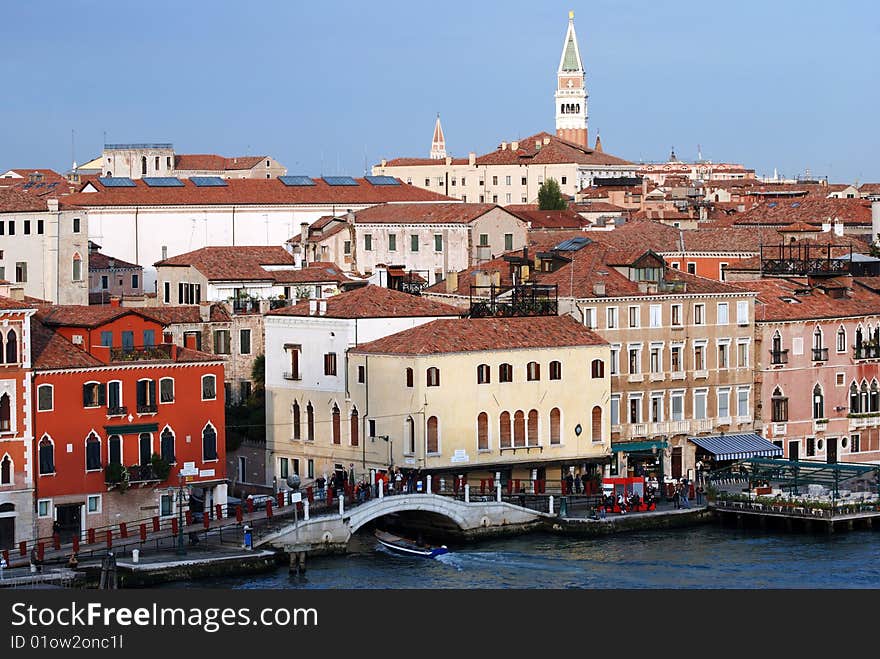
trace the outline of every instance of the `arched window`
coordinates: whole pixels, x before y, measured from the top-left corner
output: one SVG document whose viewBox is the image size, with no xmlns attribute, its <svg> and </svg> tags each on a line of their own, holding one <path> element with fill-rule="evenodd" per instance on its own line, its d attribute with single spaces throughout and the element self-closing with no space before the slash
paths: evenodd
<svg viewBox="0 0 880 659">
<path fill-rule="evenodd" d="M 525 415 L 520 409 L 514 413 L 514 446 L 517 447 L 525 446 Z"/>
<path fill-rule="evenodd" d="M 499 444 L 500 448 L 509 448 L 511 445 L 511 421 L 509 412 L 505 411 L 501 413 L 499 420 Z"/>
<path fill-rule="evenodd" d="M 51 440 L 46 436 L 44 436 L 39 443 L 39 471 L 40 475 L 55 474 L 54 451 L 54 446 Z"/>
<path fill-rule="evenodd" d="M 813 392 L 813 419 L 825 419 L 824 410 L 824 397 L 821 386 L 817 383 L 814 387 Z"/>
<path fill-rule="evenodd" d="M 592 378 L 596 379 L 600 378 L 604 378 L 604 361 L 600 359 L 594 359 L 591 364 L 591 374 Z"/>
<path fill-rule="evenodd" d="M 490 367 L 486 364 L 481 364 L 477 366 L 477 383 L 479 384 L 490 383 L 491 379 L 490 371 Z"/>
<path fill-rule="evenodd" d="M 72 260 L 72 281 L 82 281 L 82 260 L 79 254 L 75 253 Z"/>
<path fill-rule="evenodd" d="M 427 376 L 427 387 L 440 386 L 440 370 L 436 367 L 431 367 L 427 369 L 426 375 Z"/>
<path fill-rule="evenodd" d="M 850 402 L 850 413 L 855 414 L 860 412 L 860 403 L 859 390 L 855 382 L 852 382 L 850 388 L 849 392 Z"/>
<path fill-rule="evenodd" d="M 147 160 L 146 156 L 142 156 L 141 161 L 141 175 L 146 177 L 147 173 Z"/>
<path fill-rule="evenodd" d="M 866 380 L 863 380 L 860 387 L 859 398 L 859 412 L 865 413 L 870 411 L 870 409 L 868 384 Z"/>
<path fill-rule="evenodd" d="M 101 460 L 101 447 L 99 437 L 93 432 L 88 435 L 86 439 L 86 471 L 96 471 L 102 469 Z"/>
<path fill-rule="evenodd" d="M 8 485 L 12 484 L 13 462 L 7 453 L 0 462 L 0 485 Z"/>
<path fill-rule="evenodd" d="M 436 416 L 430 416 L 427 421 L 426 442 L 426 453 L 431 454 L 439 453 L 438 420 Z"/>
<path fill-rule="evenodd" d="M 359 446 L 359 414 L 356 408 L 353 408 L 351 412 L 350 421 L 350 446 Z"/>
<path fill-rule="evenodd" d="M 9 431 L 11 430 L 11 409 L 10 396 L 5 393 L 0 396 L 0 432 Z"/>
<path fill-rule="evenodd" d="M 213 375 L 204 375 L 202 378 L 202 400 L 216 400 L 216 377 Z"/>
<path fill-rule="evenodd" d="M 836 349 L 838 353 L 846 352 L 846 332 L 845 328 L 841 325 L 838 330 L 837 335 L 837 344 Z"/>
<path fill-rule="evenodd" d="M 122 465 L 122 438 L 118 435 L 111 435 L 108 439 L 108 464 L 115 464 Z"/>
<path fill-rule="evenodd" d="M 880 411 L 880 391 L 878 391 L 878 384 L 877 380 L 872 380 L 870 389 L 869 408 L 869 412 L 876 412 Z"/>
<path fill-rule="evenodd" d="M 331 438 L 333 444 L 341 444 L 341 420 L 340 411 L 337 405 L 334 403 L 331 414 L 332 419 L 331 430 L 332 435 Z"/>
<path fill-rule="evenodd" d="M 292 408 L 292 427 L 293 439 L 301 439 L 300 416 L 300 408 L 298 402 L 294 401 Z"/>
<path fill-rule="evenodd" d="M 561 420 L 561 411 L 557 408 L 553 408 L 550 413 L 550 445 L 557 445 L 561 443 L 561 436 L 560 432 Z"/>
<path fill-rule="evenodd" d="M 478 415 L 477 422 L 477 431 L 478 445 L 477 447 L 478 451 L 484 451 L 489 449 L 489 440 L 488 417 L 488 413 L 482 412 Z"/>
<path fill-rule="evenodd" d="M 778 330 L 776 330 L 773 335 L 772 340 L 772 352 L 777 354 L 781 352 L 782 346 L 781 336 Z"/>
<path fill-rule="evenodd" d="M 772 393 L 771 402 L 771 418 L 773 422 L 786 422 L 788 419 L 788 398 L 784 396 L 782 390 L 777 386 Z"/>
<path fill-rule="evenodd" d="M 408 417 L 405 421 L 405 452 L 411 455 L 415 453 L 415 423 L 412 417 Z"/>
<path fill-rule="evenodd" d="M 151 465 L 152 449 L 152 433 L 139 433 L 139 464 L 145 467 Z"/>
<path fill-rule="evenodd" d="M 160 436 L 160 449 L 162 459 L 171 464 L 176 464 L 175 445 L 175 439 L 174 434 L 168 426 L 162 432 Z"/>
<path fill-rule="evenodd" d="M 591 437 L 593 442 L 602 442 L 602 409 L 598 406 L 594 406 L 592 410 L 591 427 Z"/>
<path fill-rule="evenodd" d="M 507 363 L 503 363 L 499 365 L 499 382 L 513 382 L 513 368 L 511 364 Z"/>
<path fill-rule="evenodd" d="M 18 362 L 18 344 L 16 332 L 12 329 L 7 332 L 6 341 L 6 346 L 5 353 L 6 357 L 5 361 L 9 364 L 13 364 Z"/>
<path fill-rule="evenodd" d="M 314 441 L 315 436 L 314 410 L 310 400 L 307 405 L 307 441 Z"/>
<path fill-rule="evenodd" d="M 561 380 L 562 374 L 562 365 L 560 361 L 551 361 L 549 365 L 549 380 Z"/>
<path fill-rule="evenodd" d="M 855 346 L 857 351 L 862 347 L 863 341 L 863 331 L 861 325 L 856 328 L 855 337 Z"/>
<path fill-rule="evenodd" d="M 823 334 L 821 328 L 817 326 L 814 331 L 813 336 L 813 348 L 816 350 L 821 350 L 823 346 Z"/>
<path fill-rule="evenodd" d="M 532 361 L 527 364 L 527 381 L 535 381 L 540 380 L 540 363 Z"/>
<path fill-rule="evenodd" d="M 414 373 L 412 368 L 407 368 L 405 376 L 406 376 L 406 387 L 411 388 L 414 386 Z"/>
<path fill-rule="evenodd" d="M 217 445 L 217 434 L 215 428 L 209 423 L 202 432 L 203 456 L 203 461 L 218 460 Z"/>
<path fill-rule="evenodd" d="M 539 415 L 537 410 L 533 409 L 528 413 L 527 426 L 527 438 L 526 442 L 528 446 L 535 446 L 539 445 Z"/>
</svg>

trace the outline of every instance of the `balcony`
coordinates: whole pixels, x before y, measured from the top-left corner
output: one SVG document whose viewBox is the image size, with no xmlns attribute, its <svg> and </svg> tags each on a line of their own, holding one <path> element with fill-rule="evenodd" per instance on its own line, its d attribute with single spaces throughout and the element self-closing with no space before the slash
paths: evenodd
<svg viewBox="0 0 880 659">
<path fill-rule="evenodd" d="M 667 434 L 669 431 L 670 422 L 655 422 L 650 424 L 650 431 L 651 435 Z"/>
<path fill-rule="evenodd" d="M 772 365 L 779 365 L 788 364 L 788 348 L 783 350 L 770 351 Z"/>
<path fill-rule="evenodd" d="M 138 414 L 147 414 L 156 413 L 158 408 L 156 403 L 138 403 L 136 408 Z"/>
<path fill-rule="evenodd" d="M 629 427 L 631 437 L 648 437 L 648 424 L 644 423 L 632 423 Z"/>
<path fill-rule="evenodd" d="M 174 355 L 174 346 L 171 344 L 161 344 L 152 346 L 136 346 L 110 348 L 110 362 L 161 361 L 171 360 Z"/>
<path fill-rule="evenodd" d="M 708 379 L 709 375 L 709 370 L 705 369 L 694 370 L 693 375 L 694 379 Z"/>
<path fill-rule="evenodd" d="M 880 426 L 880 412 L 873 413 L 853 413 L 849 415 L 849 430 L 856 430 L 876 427 Z"/>
<path fill-rule="evenodd" d="M 868 359 L 876 359 L 880 358 L 880 346 L 876 346 L 865 344 L 853 346 L 853 359 L 857 360 Z"/>
<path fill-rule="evenodd" d="M 812 348 L 812 362 L 827 361 L 828 359 L 828 348 Z"/>
<path fill-rule="evenodd" d="M 828 424 L 828 419 L 813 419 L 813 430 L 815 433 L 822 432 L 826 432 Z"/>
<path fill-rule="evenodd" d="M 690 423 L 686 420 L 677 420 L 669 422 L 669 430 L 670 434 L 688 434 L 690 431 Z"/>
<path fill-rule="evenodd" d="M 714 428 L 715 424 L 713 419 L 707 419 L 694 419 L 692 423 L 693 433 L 712 432 Z"/>
<path fill-rule="evenodd" d="M 643 382 L 644 380 L 644 375 L 639 373 L 635 373 L 637 374 L 630 374 L 627 379 L 628 382 Z"/>
<path fill-rule="evenodd" d="M 651 372 L 649 378 L 651 382 L 664 381 L 665 379 L 665 373 L 661 372 Z"/>
<path fill-rule="evenodd" d="M 291 381 L 300 381 L 302 378 L 300 372 L 283 372 L 283 379 Z"/>
<path fill-rule="evenodd" d="M 684 371 L 673 371 L 671 374 L 671 379 L 674 380 L 685 380 L 686 378 L 686 372 Z"/>
<path fill-rule="evenodd" d="M 734 423 L 739 425 L 748 424 L 752 422 L 752 417 L 749 415 L 742 415 L 734 417 Z"/>
<path fill-rule="evenodd" d="M 237 315 L 242 314 L 249 314 L 260 313 L 260 302 L 258 299 L 242 298 L 235 298 L 232 303 L 233 313 Z"/>
<path fill-rule="evenodd" d="M 107 417 L 122 416 L 128 416 L 128 410 L 126 406 L 117 406 L 115 407 L 108 407 L 107 412 Z"/>
</svg>

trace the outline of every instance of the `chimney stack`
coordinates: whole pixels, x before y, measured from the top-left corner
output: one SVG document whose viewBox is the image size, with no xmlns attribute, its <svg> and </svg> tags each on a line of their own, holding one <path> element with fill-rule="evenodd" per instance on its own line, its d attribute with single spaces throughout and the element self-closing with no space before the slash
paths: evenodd
<svg viewBox="0 0 880 659">
<path fill-rule="evenodd" d="M 878 241 L 878 234 L 880 234 L 880 201 L 873 201 L 871 206 L 872 214 L 872 244 Z"/>
<path fill-rule="evenodd" d="M 24 301 L 25 296 L 23 287 L 10 287 L 9 290 L 9 297 L 14 300 L 19 301 Z"/>
<path fill-rule="evenodd" d="M 445 288 L 447 293 L 455 293 L 458 288 L 458 273 L 455 271 L 450 271 L 446 277 L 446 284 Z"/>
<path fill-rule="evenodd" d="M 599 297 L 604 297 L 606 293 L 605 292 L 605 282 L 603 281 L 594 282 L 593 289 L 594 296 Z"/>
<path fill-rule="evenodd" d="M 209 322 L 211 314 L 211 303 L 210 302 L 206 303 L 199 304 L 199 316 L 201 322 Z"/>
<path fill-rule="evenodd" d="M 468 153 L 468 158 L 469 166 L 475 166 L 476 156 L 477 155 L 473 152 Z"/>
<path fill-rule="evenodd" d="M 519 143 L 518 141 L 515 141 L 511 142 L 511 150 L 513 151 L 517 151 L 519 147 Z"/>
</svg>

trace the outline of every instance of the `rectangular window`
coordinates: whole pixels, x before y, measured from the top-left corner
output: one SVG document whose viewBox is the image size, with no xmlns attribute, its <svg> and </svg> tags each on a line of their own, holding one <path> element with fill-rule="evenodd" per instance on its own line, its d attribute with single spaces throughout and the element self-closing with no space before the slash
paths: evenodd
<svg viewBox="0 0 880 659">
<path fill-rule="evenodd" d="M 245 355 L 251 354 L 251 329 L 240 329 L 240 354 Z"/>
<path fill-rule="evenodd" d="M 511 203 L 512 201 L 512 197 L 511 193 L 506 193 L 505 198 L 505 199 L 507 203 Z"/>
<path fill-rule="evenodd" d="M 664 419 L 663 408 L 663 393 L 651 393 L 650 410 L 650 421 L 653 423 L 662 423 Z"/>
<path fill-rule="evenodd" d="M 671 371 L 675 372 L 679 372 L 683 371 L 682 346 L 676 345 L 671 347 Z"/>
<path fill-rule="evenodd" d="M 434 234 L 434 252 L 443 252 L 443 238 L 442 234 Z"/>
<path fill-rule="evenodd" d="M 131 274 L 131 285 L 132 289 L 138 289 L 139 287 L 139 275 L 135 274 Z"/>
<path fill-rule="evenodd" d="M 608 307 L 606 310 L 606 327 L 609 329 L 614 329 L 618 327 L 618 307 Z"/>
<path fill-rule="evenodd" d="M 682 326 L 682 304 L 673 304 L 671 307 L 671 326 L 676 327 Z"/>
<path fill-rule="evenodd" d="M 246 401 L 250 399 L 252 391 L 252 382 L 245 380 L 240 382 L 240 401 Z"/>
<path fill-rule="evenodd" d="M 492 176 L 492 185 L 498 185 L 498 177 L 496 176 Z"/>
<path fill-rule="evenodd" d="M 717 325 L 727 325 L 729 322 L 728 303 L 724 302 L 717 303 Z"/>
<path fill-rule="evenodd" d="M 689 274 L 696 274 L 696 263 L 692 262 L 688 262 L 686 267 Z"/>
<path fill-rule="evenodd" d="M 628 350 L 628 366 L 630 374 L 639 374 L 641 371 L 640 357 L 641 349 L 637 347 L 630 347 Z"/>
<path fill-rule="evenodd" d="M 694 344 L 694 370 L 700 371 L 706 369 L 705 356 L 705 344 Z"/>
<path fill-rule="evenodd" d="M 513 233 L 505 233 L 504 236 L 504 247 L 505 251 L 509 251 L 513 249 Z"/>
<path fill-rule="evenodd" d="M 113 331 L 101 331 L 101 347 L 112 347 L 113 343 Z"/>
<path fill-rule="evenodd" d="M 744 326 L 749 324 L 749 305 L 748 301 L 737 301 L 737 325 Z"/>
<path fill-rule="evenodd" d="M 521 180 L 521 185 L 525 186 L 526 184 L 527 186 L 527 177 L 522 177 Z"/>
<path fill-rule="evenodd" d="M 102 275 L 101 278 L 101 286 L 102 290 L 107 290 L 109 287 L 109 277 L 106 275 Z"/>
<path fill-rule="evenodd" d="M 24 234 L 26 235 L 30 235 L 31 231 L 31 221 L 29 220 L 24 220 Z"/>
<path fill-rule="evenodd" d="M 694 419 L 707 419 L 707 390 L 696 390 L 694 393 Z"/>
<path fill-rule="evenodd" d="M 281 479 L 286 479 L 289 475 L 289 462 L 287 458 L 279 458 L 279 475 Z"/>
<path fill-rule="evenodd" d="M 150 329 L 148 330 L 143 330 L 143 347 L 155 347 L 155 330 Z"/>
<path fill-rule="evenodd" d="M 37 221 L 37 233 L 41 235 L 44 234 L 44 220 L 41 219 Z"/>
<path fill-rule="evenodd" d="M 372 235 L 370 234 L 364 234 L 364 250 L 367 251 L 372 251 Z"/>
<path fill-rule="evenodd" d="M 636 328 L 640 327 L 640 307 L 636 306 L 629 306 L 629 328 Z"/>
<path fill-rule="evenodd" d="M 212 375 L 202 377 L 202 400 L 216 400 L 216 378 Z M 150 384 L 153 385 L 152 381 Z"/>
<path fill-rule="evenodd" d="M 860 452 L 860 435 L 855 434 L 850 436 L 850 452 L 855 453 Z"/>
<path fill-rule="evenodd" d="M 749 342 L 740 340 L 737 343 L 737 366 L 740 368 L 747 368 L 749 365 Z"/>
<path fill-rule="evenodd" d="M 654 374 L 658 373 L 662 373 L 662 344 L 658 345 L 654 345 L 652 344 L 650 348 L 649 365 L 650 369 L 650 373 Z"/>
<path fill-rule="evenodd" d="M 610 419 L 612 425 L 620 425 L 620 418 L 619 414 L 620 410 L 620 394 L 615 394 L 611 396 L 610 405 Z"/>
<path fill-rule="evenodd" d="M 411 237 L 411 252 L 419 252 L 419 237 L 415 234 L 411 234 L 410 239 Z"/>
<path fill-rule="evenodd" d="M 100 512 L 101 506 L 101 495 L 88 495 L 87 500 L 87 513 L 96 513 Z"/>
<path fill-rule="evenodd" d="M 737 415 L 741 417 L 745 417 L 749 416 L 749 388 L 739 388 L 737 391 Z"/>
<path fill-rule="evenodd" d="M 717 389 L 718 411 L 718 418 L 728 418 L 730 415 L 729 399 L 730 393 L 730 389 Z"/>
<path fill-rule="evenodd" d="M 718 353 L 718 360 L 717 369 L 725 369 L 729 368 L 729 344 L 726 342 L 722 342 L 717 345 Z"/>
<path fill-rule="evenodd" d="M 508 175 L 508 176 L 505 177 L 505 183 L 508 187 L 509 186 L 512 184 L 512 177 Z"/>
<path fill-rule="evenodd" d="M 351 253 L 351 241 L 347 240 L 346 240 L 343 245 L 344 251 L 344 255 L 350 255 Z"/>
<path fill-rule="evenodd" d="M 363 365 L 359 365 L 357 373 L 358 373 L 358 380 L 357 378 L 358 383 L 365 383 L 365 368 Z"/>
<path fill-rule="evenodd" d="M 641 423 L 642 419 L 642 398 L 641 394 L 634 395 L 632 393 L 629 398 L 629 423 Z"/>
<path fill-rule="evenodd" d="M 53 406 L 54 390 L 52 385 L 42 385 L 38 387 L 38 411 L 53 411 Z"/>
<path fill-rule="evenodd" d="M 170 282 L 163 282 L 163 297 L 165 305 L 170 303 Z"/>
<path fill-rule="evenodd" d="M 388 250 L 391 251 L 396 251 L 396 234 L 389 234 L 388 237 Z"/>
<path fill-rule="evenodd" d="M 214 354 L 231 354 L 231 349 L 230 330 L 214 330 Z"/>
<path fill-rule="evenodd" d="M 337 357 L 335 352 L 332 353 L 326 353 L 324 356 L 324 374 L 330 376 L 337 376 Z"/>
<path fill-rule="evenodd" d="M 719 281 L 726 281 L 726 269 L 729 263 L 723 262 L 719 262 Z"/>
<path fill-rule="evenodd" d="M 662 326 L 662 305 L 655 305 L 651 304 L 649 308 L 650 318 L 650 327 L 654 328 L 658 328 Z"/>
<path fill-rule="evenodd" d="M 307 459 L 307 478 L 314 478 L 315 476 L 314 463 L 314 459 Z"/>
<path fill-rule="evenodd" d="M 488 234 L 479 234 L 479 246 L 484 247 L 490 246 L 489 245 L 489 238 Z"/>
<path fill-rule="evenodd" d="M 160 381 L 160 403 L 170 403 L 174 402 L 174 380 L 171 378 L 162 378 Z"/>
<path fill-rule="evenodd" d="M 8 234 L 11 236 L 15 235 L 15 222 L 16 221 L 10 220 L 8 224 Z"/>
<path fill-rule="evenodd" d="M 705 322 L 705 304 L 694 304 L 694 325 L 703 325 Z"/>
<path fill-rule="evenodd" d="M 72 225 L 72 229 L 73 233 L 80 233 L 81 229 L 81 222 L 80 218 L 73 218 Z"/>
<path fill-rule="evenodd" d="M 173 495 L 168 494 L 160 495 L 160 517 L 166 517 L 173 515 Z"/>
<path fill-rule="evenodd" d="M 684 418 L 684 391 L 675 391 L 671 393 L 671 420 L 676 421 L 682 421 Z"/>
<path fill-rule="evenodd" d="M 815 456 L 816 451 L 815 442 L 815 437 L 806 437 L 806 454 L 809 458 Z"/>
<path fill-rule="evenodd" d="M 587 308 L 583 310 L 584 316 L 584 322 L 585 326 L 591 329 L 596 329 L 598 326 L 597 321 L 597 317 L 596 308 Z"/>
<path fill-rule="evenodd" d="M 15 283 L 27 283 L 27 262 L 17 262 L 15 266 Z"/>
<path fill-rule="evenodd" d="M 567 178 L 566 176 L 562 176 L 561 179 L 561 184 L 564 185 L 567 183 Z"/>
<path fill-rule="evenodd" d="M 51 500 L 45 499 L 38 501 L 38 516 L 42 518 L 49 517 L 51 512 Z"/>
<path fill-rule="evenodd" d="M 619 372 L 619 347 L 612 347 L 610 353 L 610 375 L 617 375 Z"/>
</svg>

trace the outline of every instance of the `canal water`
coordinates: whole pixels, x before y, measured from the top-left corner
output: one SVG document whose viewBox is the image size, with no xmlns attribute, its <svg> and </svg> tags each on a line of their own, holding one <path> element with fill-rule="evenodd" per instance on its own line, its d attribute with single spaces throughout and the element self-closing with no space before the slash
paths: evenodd
<svg viewBox="0 0 880 659">
<path fill-rule="evenodd" d="M 361 534 L 353 538 L 349 555 L 309 558 L 305 577 L 289 576 L 286 566 L 264 574 L 170 584 L 165 587 L 212 587 L 228 589 L 260 589 L 506 588 L 523 589 L 536 588 L 573 589 L 606 588 L 747 588 L 880 588 L 880 531 L 863 530 L 831 535 L 776 534 L 706 525 L 693 528 L 617 535 L 593 539 L 585 539 L 538 534 L 452 545 L 448 554 L 432 559 L 399 556 L 377 546 L 372 536 Z"/>
</svg>

